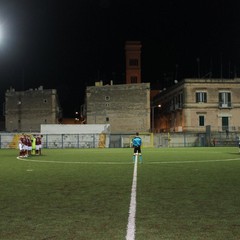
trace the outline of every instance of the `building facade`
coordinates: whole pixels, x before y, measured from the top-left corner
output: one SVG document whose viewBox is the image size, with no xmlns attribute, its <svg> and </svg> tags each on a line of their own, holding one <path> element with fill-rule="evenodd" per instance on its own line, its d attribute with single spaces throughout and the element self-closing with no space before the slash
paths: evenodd
<svg viewBox="0 0 240 240">
<path fill-rule="evenodd" d="M 24 131 L 31 132 L 40 132 L 40 124 L 45 124 L 58 123 L 58 120 L 61 116 L 61 110 L 58 98 L 57 91 L 54 89 L 43 89 L 43 87 L 38 87 L 40 88 L 34 90 L 32 89 L 25 91 L 16 91 L 13 89 L 7 90 L 5 94 L 5 127 L 6 131 L 13 131 L 20 132 Z"/>
<path fill-rule="evenodd" d="M 87 124 L 110 124 L 111 132 L 114 133 L 126 133 L 139 131 L 140 132 L 149 132 L 150 128 L 150 83 L 139 83 L 137 84 L 106 85 L 91 86 L 87 87 L 86 92 Z"/>
<path fill-rule="evenodd" d="M 206 132 L 206 126 L 210 126 L 212 131 L 240 131 L 240 79 L 236 79 L 186 79 L 180 82 L 168 89 L 160 93 L 154 98 L 153 103 L 155 105 L 162 105 L 157 110 L 154 116 L 154 127 L 157 132 L 183 132 L 181 131 L 190 132 Z"/>
</svg>

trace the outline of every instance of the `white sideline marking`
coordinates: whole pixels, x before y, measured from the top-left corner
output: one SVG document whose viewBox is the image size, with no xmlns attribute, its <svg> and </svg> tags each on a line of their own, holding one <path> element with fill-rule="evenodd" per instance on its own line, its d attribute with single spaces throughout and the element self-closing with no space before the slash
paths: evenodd
<svg viewBox="0 0 240 240">
<path fill-rule="evenodd" d="M 134 168 L 133 178 L 131 194 L 131 199 L 130 203 L 129 212 L 128 222 L 127 229 L 126 240 L 134 240 L 135 238 L 135 227 L 136 209 L 136 202 L 137 184 L 137 165 L 138 161 L 137 156 L 136 154 Z"/>
</svg>

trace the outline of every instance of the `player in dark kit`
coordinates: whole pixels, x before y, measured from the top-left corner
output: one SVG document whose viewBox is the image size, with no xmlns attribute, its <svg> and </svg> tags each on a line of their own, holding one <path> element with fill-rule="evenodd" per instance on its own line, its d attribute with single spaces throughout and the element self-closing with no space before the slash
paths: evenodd
<svg viewBox="0 0 240 240">
<path fill-rule="evenodd" d="M 132 146 L 134 149 L 133 157 L 133 161 L 135 161 L 135 157 L 138 155 L 139 156 L 139 160 L 141 164 L 142 162 L 142 157 L 141 150 L 142 140 L 139 136 L 139 133 L 137 132 L 135 137 L 132 140 Z"/>
</svg>

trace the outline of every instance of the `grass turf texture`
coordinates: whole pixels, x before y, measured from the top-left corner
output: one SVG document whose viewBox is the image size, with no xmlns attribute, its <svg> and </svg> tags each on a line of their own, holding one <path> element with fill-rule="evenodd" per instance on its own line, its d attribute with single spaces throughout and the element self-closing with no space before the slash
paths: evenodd
<svg viewBox="0 0 240 240">
<path fill-rule="evenodd" d="M 0 240 L 55 239 L 59 240 L 78 239 L 125 239 L 133 173 L 132 154 L 132 149 L 69 149 L 51 150 L 44 149 L 44 155 L 31 157 L 25 161 L 16 159 L 17 150 L 0 150 Z M 209 239 L 213 240 L 240 239 L 240 193 L 239 189 L 240 183 L 239 169 L 240 165 L 240 155 L 237 148 L 162 148 L 160 149 L 143 149 L 143 164 L 138 166 L 136 233 L 136 240 L 156 239 L 173 240 L 192 240 Z"/>
</svg>

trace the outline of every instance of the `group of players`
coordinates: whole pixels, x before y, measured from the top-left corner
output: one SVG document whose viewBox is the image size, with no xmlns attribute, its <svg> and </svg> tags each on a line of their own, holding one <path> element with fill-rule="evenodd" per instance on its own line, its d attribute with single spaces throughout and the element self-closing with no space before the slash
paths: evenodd
<svg viewBox="0 0 240 240">
<path fill-rule="evenodd" d="M 19 157 L 23 158 L 32 155 L 41 155 L 42 153 L 42 135 L 28 135 L 23 133 L 19 138 L 18 147 L 19 145 Z"/>
<path fill-rule="evenodd" d="M 33 155 L 41 155 L 42 153 L 42 135 L 29 135 L 22 133 L 24 134 L 20 135 L 18 144 L 19 148 L 19 157 L 23 158 L 26 157 Z M 137 155 L 138 155 L 140 163 L 142 163 L 142 159 L 141 150 L 142 140 L 139 136 L 139 133 L 136 133 L 136 135 L 132 140 L 132 146 L 134 150 L 133 155 L 133 161 L 135 161 L 136 154 Z"/>
</svg>

